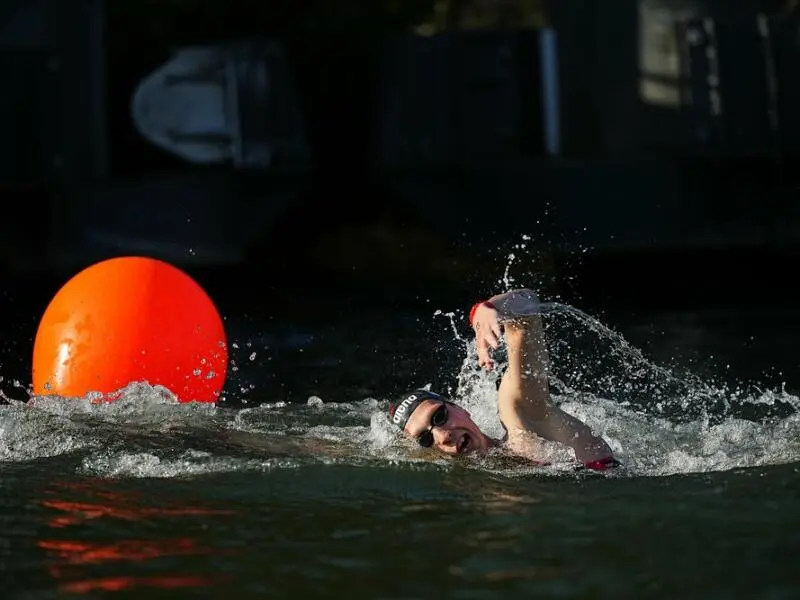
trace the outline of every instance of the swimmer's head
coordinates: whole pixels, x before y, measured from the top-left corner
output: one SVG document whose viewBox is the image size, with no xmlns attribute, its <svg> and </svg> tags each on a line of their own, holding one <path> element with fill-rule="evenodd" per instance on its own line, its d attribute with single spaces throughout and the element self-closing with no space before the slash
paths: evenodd
<svg viewBox="0 0 800 600">
<path fill-rule="evenodd" d="M 448 455 L 456 455 L 474 452 L 485 452 L 489 447 L 491 442 L 480 430 L 467 411 L 439 394 L 425 390 L 419 389 L 406 394 L 396 403 L 390 404 L 389 417 L 393 424 L 410 437 L 416 440 L 422 447 L 431 448 Z"/>
</svg>

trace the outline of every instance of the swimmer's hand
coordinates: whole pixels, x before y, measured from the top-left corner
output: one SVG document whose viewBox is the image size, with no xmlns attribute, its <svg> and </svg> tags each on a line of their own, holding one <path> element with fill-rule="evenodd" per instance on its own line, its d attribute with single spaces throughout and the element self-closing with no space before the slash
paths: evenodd
<svg viewBox="0 0 800 600">
<path fill-rule="evenodd" d="M 488 371 L 493 369 L 494 363 L 491 357 L 491 351 L 497 349 L 501 335 L 501 328 L 498 311 L 492 304 L 484 302 L 478 305 L 473 313 L 472 326 L 476 336 L 476 342 L 478 361 L 479 366 L 486 369 Z"/>
<path fill-rule="evenodd" d="M 528 319 L 541 313 L 538 298 L 534 292 L 528 289 L 518 289 L 494 296 L 490 300 L 476 304 L 470 314 L 470 321 L 476 336 L 477 353 L 479 366 L 488 370 L 492 370 L 494 364 L 491 358 L 491 352 L 497 349 L 502 332 L 502 324 L 512 326 L 521 325 Z"/>
</svg>

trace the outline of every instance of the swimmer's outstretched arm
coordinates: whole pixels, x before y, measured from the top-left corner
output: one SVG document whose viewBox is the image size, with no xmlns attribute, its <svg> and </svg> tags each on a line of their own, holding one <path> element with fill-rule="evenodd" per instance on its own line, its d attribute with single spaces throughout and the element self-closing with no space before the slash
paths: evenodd
<svg viewBox="0 0 800 600">
<path fill-rule="evenodd" d="M 479 364 L 488 369 L 492 368 L 490 351 L 496 347 L 503 328 L 507 348 L 508 366 L 501 380 L 498 396 L 498 409 L 500 418 L 508 432 L 508 443 L 511 449 L 525 454 L 530 444 L 530 432 L 546 439 L 562 443 L 572 448 L 577 460 L 587 465 L 602 468 L 602 464 L 597 463 L 613 457 L 613 452 L 603 439 L 594 435 L 586 424 L 554 405 L 550 396 L 548 382 L 549 358 L 543 335 L 541 319 L 535 312 L 536 295 L 529 290 L 514 290 L 494 297 L 477 307 L 472 314 L 472 322 L 476 335 Z"/>
</svg>

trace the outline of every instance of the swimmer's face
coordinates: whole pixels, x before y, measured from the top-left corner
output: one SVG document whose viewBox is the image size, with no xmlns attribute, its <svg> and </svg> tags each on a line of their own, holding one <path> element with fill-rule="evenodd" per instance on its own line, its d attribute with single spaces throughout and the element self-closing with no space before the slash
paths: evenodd
<svg viewBox="0 0 800 600">
<path fill-rule="evenodd" d="M 406 424 L 404 430 L 407 435 L 417 440 L 432 442 L 431 447 L 447 455 L 456 455 L 474 452 L 484 452 L 488 449 L 489 443 L 486 437 L 472 420 L 468 412 L 462 408 L 453 404 L 431 399 L 427 399 L 416 408 Z"/>
</svg>

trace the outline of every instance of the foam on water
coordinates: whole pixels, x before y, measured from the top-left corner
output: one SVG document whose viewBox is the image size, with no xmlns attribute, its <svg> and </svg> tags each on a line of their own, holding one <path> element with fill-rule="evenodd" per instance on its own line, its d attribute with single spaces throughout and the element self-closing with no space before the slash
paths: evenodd
<svg viewBox="0 0 800 600">
<path fill-rule="evenodd" d="M 555 466 L 546 468 L 526 468 L 495 453 L 487 457 L 453 460 L 425 453 L 397 435 L 385 417 L 387 405 L 385 399 L 363 398 L 329 404 L 314 396 L 305 404 L 273 402 L 239 410 L 203 404 L 180 404 L 166 389 L 133 383 L 112 403 L 97 403 L 91 398 L 77 400 L 41 396 L 0 407 L 0 461 L 17 462 L 62 455 L 77 455 L 77 472 L 118 477 L 171 477 L 233 471 L 263 471 L 321 464 L 447 469 L 459 464 L 508 476 L 562 474 L 573 466 L 571 451 L 556 444 L 544 443 L 542 452 Z M 543 318 L 552 351 L 554 400 L 565 410 L 583 420 L 608 441 L 632 475 L 655 476 L 723 470 L 800 461 L 800 399 L 782 390 L 727 390 L 648 362 L 644 356 L 618 335 L 584 313 L 567 305 L 549 305 Z M 502 369 L 503 352 L 497 353 L 500 369 L 490 374 L 477 369 L 474 343 L 454 333 L 465 357 L 450 394 L 463 403 L 486 433 L 500 437 L 502 430 L 495 407 L 496 385 Z"/>
<path fill-rule="evenodd" d="M 525 467 L 495 451 L 487 457 L 452 460 L 426 452 L 399 436 L 386 418 L 387 401 L 383 398 L 355 398 L 350 402 L 325 402 L 325 398 L 311 397 L 305 405 L 253 397 L 252 408 L 232 409 L 203 404 L 180 404 L 166 389 L 133 383 L 112 403 L 38 396 L 0 406 L 0 462 L 19 462 L 58 456 L 75 456 L 76 473 L 118 477 L 175 477 L 231 471 L 263 471 L 332 464 L 420 469 L 450 469 L 457 465 L 511 477 L 571 473 L 574 464 L 570 450 L 556 444 L 543 443 L 543 455 L 553 463 L 552 467 Z M 741 386 L 734 389 L 656 364 L 597 319 L 569 305 L 552 302 L 541 305 L 552 366 L 551 389 L 555 401 L 603 435 L 626 466 L 626 473 L 641 476 L 661 476 L 800 462 L 800 399 L 782 389 L 768 390 Z M 448 318 L 453 336 L 440 344 L 465 356 L 451 389 L 445 391 L 465 406 L 488 436 L 503 436 L 495 405 L 497 385 L 504 359 L 502 344 L 495 358 L 501 368 L 488 374 L 477 368 L 474 341 L 461 336 L 455 320 L 465 316 L 436 310 L 432 319 Z M 506 290 L 516 283 L 509 272 L 516 255 L 511 254 L 499 285 Z M 525 249 L 526 238 L 515 250 Z"/>
</svg>

